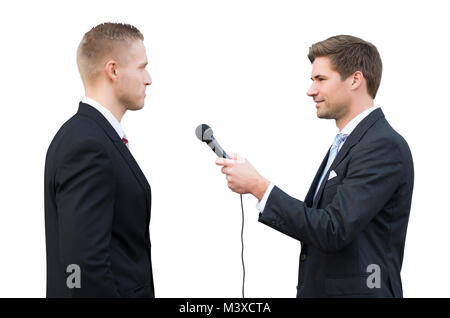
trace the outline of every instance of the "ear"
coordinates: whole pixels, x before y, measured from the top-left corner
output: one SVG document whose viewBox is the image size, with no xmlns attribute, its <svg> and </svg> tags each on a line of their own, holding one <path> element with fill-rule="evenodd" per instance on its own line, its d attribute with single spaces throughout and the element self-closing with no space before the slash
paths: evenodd
<svg viewBox="0 0 450 318">
<path fill-rule="evenodd" d="M 107 77 L 112 81 L 116 81 L 118 76 L 117 66 L 117 62 L 114 60 L 109 60 L 105 65 L 104 70 Z"/>
<path fill-rule="evenodd" d="M 364 79 L 362 72 L 358 71 L 357 71 L 350 76 L 351 80 L 351 89 L 354 90 L 358 89 L 362 84 Z"/>
</svg>

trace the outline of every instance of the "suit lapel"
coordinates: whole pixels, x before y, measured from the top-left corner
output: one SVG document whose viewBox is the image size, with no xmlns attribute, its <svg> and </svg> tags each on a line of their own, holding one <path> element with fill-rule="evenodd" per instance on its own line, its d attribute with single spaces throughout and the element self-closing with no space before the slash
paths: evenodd
<svg viewBox="0 0 450 318">
<path fill-rule="evenodd" d="M 114 141 L 114 143 L 116 147 L 119 151 L 127 163 L 140 184 L 144 189 L 146 193 L 150 190 L 150 186 L 147 181 L 143 173 L 128 148 L 123 142 L 123 141 L 119 139 Z"/>
<path fill-rule="evenodd" d="M 122 141 L 117 133 L 111 125 L 102 114 L 93 107 L 87 104 L 80 102 L 78 113 L 85 116 L 89 117 L 95 121 L 105 132 L 112 141 L 115 146 L 125 160 L 128 165 L 136 178 L 143 189 L 145 194 L 147 204 L 148 212 L 150 211 L 151 193 L 150 186 L 145 177 L 131 153 L 126 145 Z"/>
<path fill-rule="evenodd" d="M 379 119 L 384 117 L 383 111 L 379 108 L 374 110 L 357 125 L 352 133 L 348 137 L 346 141 L 338 153 L 335 159 L 330 167 L 330 171 L 334 169 L 345 157 L 352 147 L 358 143 L 369 128 Z"/>
<path fill-rule="evenodd" d="M 358 143 L 369 128 L 379 119 L 384 117 L 383 111 L 379 108 L 373 111 L 358 124 L 353 131 L 347 138 L 345 142 L 331 165 L 329 169 L 326 173 L 318 191 L 315 199 L 313 203 L 313 208 L 317 207 L 322 195 L 324 188 L 329 176 L 330 171 L 334 170 L 339 164 L 347 155 L 352 148 Z M 329 157 L 327 155 L 326 159 Z"/>
<path fill-rule="evenodd" d="M 321 164 L 316 174 L 312 183 L 306 196 L 305 201 L 306 206 L 311 207 L 312 207 L 313 203 L 313 201 L 314 193 L 323 171 L 326 165 L 328 159 L 329 151 L 328 151 Z"/>
</svg>

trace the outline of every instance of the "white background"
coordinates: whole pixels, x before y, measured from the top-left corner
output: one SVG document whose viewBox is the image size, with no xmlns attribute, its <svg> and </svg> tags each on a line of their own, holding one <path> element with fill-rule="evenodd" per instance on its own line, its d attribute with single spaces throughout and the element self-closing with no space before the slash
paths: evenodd
<svg viewBox="0 0 450 318">
<path fill-rule="evenodd" d="M 311 66 L 306 55 L 311 44 L 338 34 L 352 34 L 374 43 L 379 50 L 384 64 L 383 78 L 375 103 L 381 106 L 389 122 L 409 143 L 415 163 L 415 185 L 402 272 L 404 297 L 448 297 L 450 279 L 448 274 L 450 209 L 448 205 L 449 103 L 449 22 L 446 1 L 198 1 L 17 1 L 1 4 L 0 17 L 0 105 L 1 109 L 0 204 L 0 297 L 44 297 L 46 280 L 43 175 L 47 147 L 60 126 L 75 113 L 84 91 L 76 67 L 76 48 L 84 33 L 101 22 L 124 22 L 136 25 L 144 35 L 153 83 L 148 91 L 145 109 L 124 115 L 122 125 L 130 141 L 131 150 L 152 186 L 152 216 L 150 228 L 156 297 L 241 297 L 241 214 L 239 196 L 229 191 L 211 150 L 197 140 L 193 131 L 200 122 L 210 124 L 223 148 L 246 156 L 263 175 L 293 196 L 303 200 L 318 167 L 337 131 L 334 121 L 318 120 L 312 100 L 305 95 L 310 83 Z M 257 222 L 256 198 L 246 195 L 244 201 L 246 220 L 245 229 L 246 297 L 296 297 L 299 242 Z"/>
</svg>

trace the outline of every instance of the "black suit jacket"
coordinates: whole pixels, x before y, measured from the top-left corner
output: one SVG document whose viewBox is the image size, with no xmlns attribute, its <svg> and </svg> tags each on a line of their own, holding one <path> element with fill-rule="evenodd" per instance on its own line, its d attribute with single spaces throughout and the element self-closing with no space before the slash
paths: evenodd
<svg viewBox="0 0 450 318">
<path fill-rule="evenodd" d="M 114 129 L 99 111 L 86 104 L 80 103 L 78 112 L 61 127 L 51 143 L 47 153 L 45 169 L 45 213 L 47 264 L 47 297 L 154 297 L 149 231 L 151 200 L 150 186 L 135 160 Z M 73 270 L 68 269 L 69 264 L 77 264 L 80 269 L 81 288 L 68 288 L 67 279 L 74 282 Z"/>
<path fill-rule="evenodd" d="M 412 195 L 414 174 L 412 157 L 407 143 L 387 122 L 381 109 L 376 109 L 360 122 L 346 140 L 324 178 L 314 201 L 313 197 L 318 182 L 327 161 L 328 154 L 324 159 L 315 177 L 304 202 L 291 197 L 275 186 L 267 199 L 265 208 L 259 219 L 263 223 L 302 242 L 300 258 L 297 297 L 402 297 L 402 289 L 400 273 L 401 269 Z M 329 174 L 333 169 L 337 176 L 328 180 Z M 379 286 L 373 285 L 378 278 Z"/>
</svg>

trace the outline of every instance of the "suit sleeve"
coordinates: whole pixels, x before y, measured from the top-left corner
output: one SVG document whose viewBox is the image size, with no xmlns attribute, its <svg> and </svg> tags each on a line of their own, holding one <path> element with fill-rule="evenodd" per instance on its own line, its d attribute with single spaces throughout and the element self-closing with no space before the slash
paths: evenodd
<svg viewBox="0 0 450 318">
<path fill-rule="evenodd" d="M 319 209 L 306 207 L 305 203 L 290 196 L 275 186 L 269 197 L 264 212 L 260 214 L 259 221 L 281 232 L 305 243 L 310 244 L 325 252 L 335 252 L 341 249 L 351 242 L 367 225 L 386 204 L 401 182 L 403 175 L 400 153 L 396 145 L 392 141 L 380 140 L 375 144 L 371 144 L 355 151 L 349 163 L 347 174 L 342 183 L 337 186 L 337 191 L 331 203 L 324 208 Z"/>
<path fill-rule="evenodd" d="M 60 254 L 65 266 L 76 263 L 80 268 L 80 278 L 81 284 L 80 288 L 70 288 L 73 297 L 115 297 L 119 296 L 112 274 L 109 251 L 111 236 L 115 193 L 114 172 L 110 158 L 101 143 L 92 138 L 88 140 L 78 141 L 70 146 L 70 150 L 63 154 L 55 176 L 56 201 L 58 214 L 58 227 L 60 246 Z M 68 278 L 71 273 L 65 273 Z"/>
</svg>

